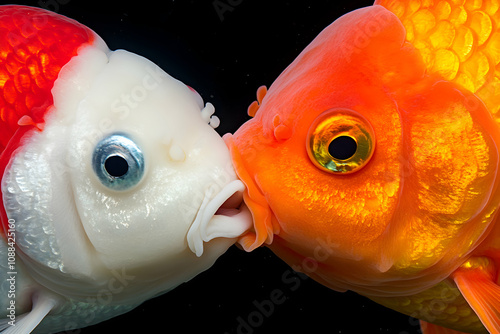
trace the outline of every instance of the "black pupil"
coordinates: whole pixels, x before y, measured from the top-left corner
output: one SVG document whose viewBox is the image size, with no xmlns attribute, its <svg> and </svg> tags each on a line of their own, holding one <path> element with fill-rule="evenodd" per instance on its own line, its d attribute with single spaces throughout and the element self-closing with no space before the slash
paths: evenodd
<svg viewBox="0 0 500 334">
<path fill-rule="evenodd" d="M 356 152 L 357 148 L 357 144 L 355 140 L 351 137 L 347 136 L 339 136 L 332 141 L 329 145 L 328 150 L 330 155 L 334 158 L 340 160 L 344 160 L 348 159 L 353 156 Z"/>
<path fill-rule="evenodd" d="M 111 156 L 106 159 L 105 164 L 105 168 L 108 174 L 113 177 L 120 177 L 124 175 L 128 172 L 129 167 L 127 162 L 126 159 L 120 156 Z"/>
</svg>

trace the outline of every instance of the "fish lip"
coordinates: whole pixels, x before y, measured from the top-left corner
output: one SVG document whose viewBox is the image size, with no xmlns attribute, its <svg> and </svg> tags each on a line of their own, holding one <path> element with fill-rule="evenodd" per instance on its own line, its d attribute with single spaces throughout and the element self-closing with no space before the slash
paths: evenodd
<svg viewBox="0 0 500 334">
<path fill-rule="evenodd" d="M 247 168 L 249 163 L 250 165 L 253 160 L 247 156 L 244 158 L 235 141 L 235 137 L 231 134 L 225 134 L 223 138 L 230 152 L 233 166 L 237 176 L 244 184 L 246 188 L 243 195 L 244 204 L 251 213 L 253 225 L 244 235 L 240 236 L 238 242 L 245 251 L 249 252 L 265 244 L 271 244 L 274 238 L 274 234 L 278 234 L 280 230 L 279 223 L 269 205 L 266 195 L 261 188 L 255 178 Z M 234 134 L 237 135 L 241 128 Z M 254 152 L 252 154 L 259 154 Z"/>
<path fill-rule="evenodd" d="M 187 236 L 188 245 L 191 251 L 199 257 L 203 255 L 204 249 L 203 244 L 219 237 L 226 238 L 238 238 L 252 227 L 252 220 L 251 215 L 243 201 L 243 193 L 245 190 L 245 186 L 241 180 L 233 180 L 222 188 L 214 197 L 211 192 L 207 191 L 195 218 L 188 231 Z"/>
<path fill-rule="evenodd" d="M 217 215 L 230 217 L 240 212 L 240 207 L 243 203 L 244 205 L 243 198 L 243 191 L 237 191 L 232 195 L 225 201 L 220 206 L 215 213 L 214 216 Z"/>
</svg>

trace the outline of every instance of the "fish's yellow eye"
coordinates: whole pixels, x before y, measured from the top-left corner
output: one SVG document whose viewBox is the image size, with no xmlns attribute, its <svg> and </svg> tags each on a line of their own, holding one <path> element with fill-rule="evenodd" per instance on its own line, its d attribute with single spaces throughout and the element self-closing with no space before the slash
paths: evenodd
<svg viewBox="0 0 500 334">
<path fill-rule="evenodd" d="M 326 111 L 319 115 L 310 127 L 307 137 L 307 152 L 312 162 L 321 169 L 328 172 L 338 174 L 345 174 L 354 172 L 359 170 L 367 164 L 373 154 L 375 146 L 375 135 L 372 127 L 368 121 L 357 112 L 347 109 L 339 108 Z"/>
</svg>

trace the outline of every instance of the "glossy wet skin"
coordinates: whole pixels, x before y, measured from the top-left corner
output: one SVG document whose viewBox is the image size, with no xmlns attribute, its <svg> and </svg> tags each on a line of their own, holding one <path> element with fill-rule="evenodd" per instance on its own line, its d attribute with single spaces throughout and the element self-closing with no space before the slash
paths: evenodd
<svg viewBox="0 0 500 334">
<path fill-rule="evenodd" d="M 405 30 L 396 16 L 378 5 L 349 13 L 332 24 L 295 60 L 270 88 L 255 117 L 244 125 L 231 137 L 226 137 L 239 175 L 249 188 L 244 199 L 254 214 L 256 233 L 249 233 L 240 240 L 243 246 L 250 250 L 266 242 L 282 258 L 296 268 L 307 272 L 308 260 L 317 264 L 309 274 L 321 283 L 338 290 L 349 289 L 370 295 L 394 295 L 415 293 L 433 285 L 444 278 L 459 265 L 471 248 L 482 240 L 482 233 L 487 229 L 498 198 L 496 187 L 498 156 L 497 149 L 498 133 L 489 113 L 475 97 L 434 75 L 427 75 L 420 55 L 412 45 L 405 42 Z M 308 153 L 309 134 L 315 121 L 325 113 L 333 116 L 346 110 L 353 116 L 347 123 L 362 123 L 365 118 L 374 130 L 373 155 L 358 169 L 349 173 L 337 173 L 319 168 Z"/>
<path fill-rule="evenodd" d="M 185 81 L 200 90 L 206 97 L 214 92 L 218 114 L 224 111 L 222 129 L 218 133 L 233 132 L 243 122 L 244 108 L 248 105 L 249 96 L 258 85 L 271 83 L 275 76 L 275 71 L 284 68 L 303 46 L 305 42 L 313 39 L 319 26 L 323 27 L 335 18 L 335 7 L 342 7 L 345 13 L 354 6 L 351 2 L 344 4 L 330 4 L 321 9 L 313 6 L 304 18 L 306 6 L 296 3 L 287 7 L 282 3 L 272 4 L 280 10 L 274 10 L 273 5 L 255 2 L 227 13 L 226 20 L 222 23 L 215 19 L 211 3 L 207 5 L 202 19 L 192 14 L 192 7 L 186 10 L 182 20 L 177 19 L 184 14 L 178 4 L 171 8 L 178 18 L 164 23 L 157 20 L 150 20 L 165 14 L 148 11 L 150 7 L 134 5 L 128 13 L 123 8 L 127 3 L 120 3 L 119 7 L 121 11 L 114 9 L 112 13 L 98 14 L 97 31 L 109 35 L 105 38 L 108 42 L 117 36 L 116 30 L 108 28 L 113 24 L 125 30 L 126 40 L 121 40 L 114 45 L 130 50 L 135 47 L 137 53 L 143 52 L 144 45 L 152 40 L 156 41 L 177 27 L 178 22 L 200 26 L 200 21 L 208 25 L 212 23 L 218 31 L 231 32 L 231 44 L 227 44 L 227 39 L 212 37 L 210 29 L 200 29 L 195 36 L 178 31 L 184 40 L 195 39 L 186 54 L 196 53 L 205 57 L 212 55 L 212 59 L 203 62 L 204 66 L 211 69 L 216 67 L 221 83 L 216 87 L 211 86 L 214 79 L 203 71 Z M 253 301 L 268 298 L 268 294 L 276 288 L 282 289 L 293 301 L 276 307 L 277 311 L 258 329 L 265 331 L 274 328 L 282 330 L 284 326 L 294 329 L 301 324 L 310 326 L 350 330 L 372 326 L 373 332 L 381 327 L 390 332 L 399 333 L 403 327 L 411 333 L 416 332 L 418 325 L 406 316 L 400 316 L 398 326 L 395 314 L 370 304 L 351 294 L 336 294 L 308 280 L 303 280 L 298 291 L 290 292 L 287 285 L 280 281 L 281 275 L 289 269 L 267 254 L 264 248 L 247 256 L 234 249 L 232 255 L 221 259 L 222 263 L 217 268 L 204 275 L 202 279 L 182 285 L 178 293 L 166 295 L 140 308 L 137 312 L 108 323 L 109 330 L 136 323 L 138 319 L 149 319 L 141 324 L 146 328 L 158 326 L 165 313 L 172 314 L 172 323 L 178 322 L 187 328 L 207 329 L 200 321 L 191 322 L 193 313 L 209 321 L 216 316 L 221 316 L 220 307 L 224 312 L 224 321 L 214 325 L 223 330 L 236 329 L 238 316 L 247 317 L 247 307 L 252 306 Z M 184 79 L 201 66 L 181 63 L 173 69 L 168 67 L 168 59 L 172 56 L 170 44 L 166 42 L 155 45 L 155 62 L 163 63 L 163 68 L 182 72 L 174 76 Z M 265 28 L 273 33 L 260 38 L 257 48 L 248 51 L 248 44 L 255 41 L 255 30 L 263 26 L 261 20 L 266 22 Z M 226 289 L 228 281 L 240 287 L 245 286 L 244 290 L 238 290 L 238 306 L 234 307 L 234 289 Z M 87 18 L 92 16 L 88 7 L 84 7 L 68 16 Z M 244 18 L 252 13 L 252 8 L 259 14 L 259 23 L 253 24 Z M 208 284 L 214 289 L 209 299 L 194 297 L 198 293 L 204 293 Z M 314 304 L 321 298 L 325 301 L 336 300 L 328 308 Z M 148 19 L 142 24 L 134 24 L 131 29 L 128 25 L 142 15 Z M 237 96 L 239 109 L 235 111 L 233 101 L 223 98 L 230 95 Z M 227 50 L 214 53 L 211 49 L 201 47 L 202 42 L 215 44 L 214 50 Z M 241 36 L 250 25 L 253 29 L 250 38 Z M 248 61 L 232 62 L 233 55 L 245 57 Z M 73 8 L 76 2 L 60 8 L 62 13 Z M 269 54 L 279 55 L 280 59 L 269 63 Z M 335 324 L 330 323 L 331 313 L 336 311 Z M 276 46 L 276 34 L 285 45 Z M 93 333 L 93 328 L 83 329 L 84 333 Z M 235 86 L 234 82 L 244 83 L 245 87 Z M 154 31 L 150 28 L 141 30 L 148 25 L 154 25 Z M 358 309 L 363 311 L 361 324 Z M 304 20 L 308 20 L 305 28 L 301 24 Z M 290 317 L 295 317 L 297 321 L 289 322 Z M 149 36 L 149 41 L 143 41 L 144 36 Z M 267 12 L 261 13 L 264 5 Z M 194 296 L 186 300 L 185 295 Z M 372 5 L 370 1 L 362 5 Z M 127 20 L 122 19 L 126 12 Z M 239 268 L 237 275 L 234 268 Z"/>
<path fill-rule="evenodd" d="M 88 4 L 77 2 L 60 3 L 59 13 L 86 23 L 102 36 L 112 48 L 123 48 L 143 55 L 148 51 L 148 57 L 175 77 L 194 87 L 217 107 L 217 114 L 223 121 L 217 132 L 222 135 L 227 132 L 234 132 L 246 119 L 244 111 L 259 84 L 271 84 L 279 73 L 321 29 L 339 15 L 361 6 L 372 5 L 371 1 L 321 4 L 309 8 L 306 4 L 278 2 L 271 4 L 257 1 L 239 6 L 232 12 L 227 12 L 223 23 L 219 22 L 211 2 L 196 5 L 201 11 L 194 13 L 190 3 L 169 3 L 169 13 L 175 13 L 168 20 L 162 21 L 166 11 L 151 11 L 151 6 L 137 6 L 137 3 L 120 2 L 110 9 L 102 8 L 97 12 Z M 82 333 L 93 333 L 104 327 L 109 331 L 125 330 L 142 318 L 145 330 L 155 328 L 162 323 L 164 313 L 172 314 L 170 321 L 185 326 L 187 331 L 202 331 L 206 329 L 205 323 L 216 317 L 225 319 L 211 325 L 213 330 L 235 332 L 238 316 L 246 317 L 246 309 L 255 300 L 266 299 L 271 291 L 278 288 L 288 294 L 289 285 L 282 283 L 279 278 L 288 268 L 277 257 L 269 255 L 267 248 L 247 255 L 234 247 L 228 255 L 220 258 L 217 267 L 205 273 L 202 278 L 182 285 L 174 291 L 141 306 L 136 311 L 93 327 L 82 329 Z M 395 314 L 390 318 L 384 318 L 387 310 L 374 304 L 370 306 L 360 298 L 349 294 L 338 294 L 305 279 L 297 292 L 289 293 L 294 302 L 277 306 L 276 311 L 258 330 L 268 332 L 272 330 L 294 329 L 301 324 L 307 324 L 317 329 L 329 327 L 327 312 L 339 312 L 334 327 L 343 330 L 371 326 L 378 330 L 379 326 L 399 333 L 401 327 L 395 324 Z M 361 324 L 351 319 L 358 305 L 364 305 L 365 316 L 371 317 Z M 336 304 L 327 309 L 314 303 L 320 295 L 330 301 L 335 298 Z M 207 285 L 212 287 L 211 298 L 195 297 L 200 293 L 204 293 Z M 172 52 L 172 42 L 169 38 L 186 41 Z M 399 325 L 411 327 L 406 316 L 400 316 Z M 248 44 L 254 44 L 256 34 L 261 36 L 256 49 L 249 49 Z M 245 286 L 239 293 L 236 307 L 234 295 L 237 286 Z M 188 62 L 185 55 L 197 55 L 197 59 Z M 195 34 L 184 28 L 193 27 L 199 28 Z M 277 55 L 278 59 L 269 62 L 269 54 Z M 194 315 L 203 320 L 195 322 L 190 321 Z M 260 22 L 256 22 L 253 13 L 259 13 Z M 29 4 L 37 6 L 39 1 L 24 1 Z M 301 319 L 296 322 L 287 322 L 290 317 Z M 228 281 L 235 289 L 227 289 Z M 274 32 L 264 35 L 264 30 Z M 232 61 L 237 55 L 239 62 Z M 175 36 L 168 35 L 175 30 Z M 215 30 L 223 36 L 214 34 Z M 343 305 L 342 311 L 337 305 Z"/>
<path fill-rule="evenodd" d="M 126 286 L 134 292 L 114 295 L 113 303 L 130 303 L 172 288 L 212 265 L 216 258 L 234 243 L 236 235 L 226 238 L 220 234 L 234 227 L 235 211 L 230 218 L 214 213 L 237 189 L 225 192 L 226 186 L 236 180 L 227 149 L 220 137 L 207 122 L 210 117 L 197 96 L 181 82 L 174 79 L 146 59 L 125 51 L 108 52 L 109 57 L 101 50 L 89 49 L 65 68 L 55 86 L 55 111 L 49 118 L 44 131 L 34 133 L 16 153 L 2 181 L 2 189 L 9 218 L 17 222 L 18 243 L 21 255 L 37 282 L 66 297 L 85 299 L 115 270 L 127 270 L 133 280 Z M 129 171 L 142 170 L 137 176 L 129 172 L 115 181 L 99 177 L 108 172 L 99 158 L 104 145 L 105 158 L 116 153 L 126 157 Z M 144 77 L 151 86 L 140 102 L 127 109 L 112 108 L 123 94 L 144 84 Z M 217 224 L 216 231 L 207 236 L 201 233 L 193 237 L 202 249 L 190 249 L 187 236 L 198 214 L 206 216 L 199 224 L 209 232 L 211 224 Z M 223 196 L 216 204 L 214 212 L 204 212 L 202 202 L 209 202 L 222 192 Z M 143 159 L 140 167 L 133 163 L 132 154 Z M 74 80 L 72 74 L 79 71 L 87 73 Z M 228 207 L 235 208 L 239 205 L 237 197 Z M 114 185 L 120 180 L 127 181 L 120 188 Z M 81 92 L 75 87 L 91 87 Z M 102 282 L 89 285 L 86 280 Z M 129 69 L 125 74 L 120 74 L 124 67 Z M 116 142 L 108 143 L 110 138 L 117 138 Z"/>
<path fill-rule="evenodd" d="M 146 58 L 123 50 L 111 51 L 99 37 L 77 22 L 51 12 L 24 6 L 2 6 L 3 52 L 0 60 L 3 70 L 2 127 L 10 127 L 10 132 L 3 132 L 1 190 L 4 227 L 15 230 L 15 249 L 19 270 L 18 301 L 16 310 L 26 333 L 36 327 L 43 332 L 57 332 L 64 329 L 79 328 L 99 322 L 127 311 L 148 299 L 170 290 L 210 267 L 250 225 L 250 217 L 236 224 L 243 186 L 234 173 L 227 147 L 214 129 L 218 124 L 213 105 L 205 103 L 193 89 L 172 77 Z M 29 30 L 31 34 L 20 46 L 5 37 L 16 36 Z M 77 41 L 75 46 L 67 41 L 87 32 L 91 36 L 86 43 Z M 67 60 L 57 67 L 51 62 L 62 57 L 54 49 L 67 53 Z M 61 31 L 68 34 L 51 39 L 46 37 Z M 105 290 L 109 297 L 107 301 L 97 300 Z M 37 92 L 41 102 L 32 100 L 33 92 Z M 27 49 L 23 54 L 29 61 L 15 56 Z M 2 247 L 1 253 L 7 257 L 7 247 Z M 10 302 L 5 298 L 0 300 L 5 307 Z M 10 274 L 2 270 L 3 281 Z M 5 321 L 0 321 L 0 330 L 5 328 Z M 52 82 L 43 81 L 51 74 Z M 31 63 L 41 64 L 42 71 Z M 22 73 L 23 84 L 18 84 Z M 88 316 L 89 311 L 99 315 Z"/>
</svg>

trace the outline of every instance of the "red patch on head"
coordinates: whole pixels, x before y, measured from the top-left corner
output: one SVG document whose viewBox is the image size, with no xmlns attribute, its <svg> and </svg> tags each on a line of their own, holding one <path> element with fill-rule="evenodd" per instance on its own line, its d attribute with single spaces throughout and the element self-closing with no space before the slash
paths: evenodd
<svg viewBox="0 0 500 334">
<path fill-rule="evenodd" d="M 45 119 L 45 115 L 53 104 L 51 90 L 61 69 L 73 57 L 77 54 L 79 48 L 94 41 L 95 35 L 91 30 L 76 21 L 43 9 L 23 6 L 9 5 L 0 7 L 0 176 L 4 174 L 5 169 L 13 153 L 18 146 L 22 136 L 29 130 L 35 129 L 42 130 Z M 0 216 L 3 226 L 6 227 L 7 217 L 2 204 L 0 206 Z M 29 122 L 22 121 L 28 119 L 32 120 Z"/>
</svg>

